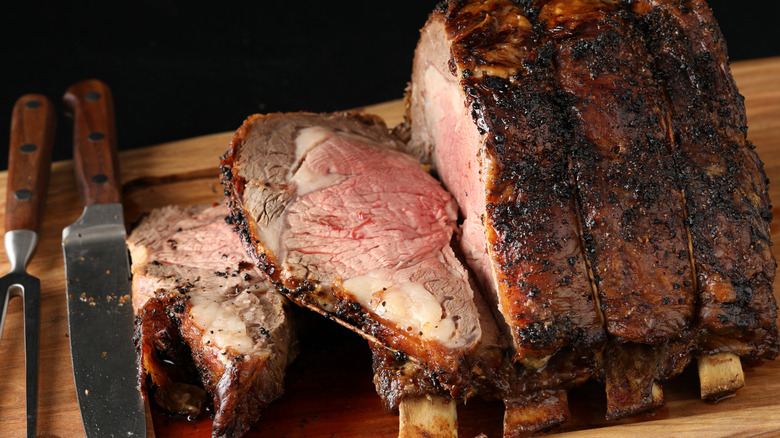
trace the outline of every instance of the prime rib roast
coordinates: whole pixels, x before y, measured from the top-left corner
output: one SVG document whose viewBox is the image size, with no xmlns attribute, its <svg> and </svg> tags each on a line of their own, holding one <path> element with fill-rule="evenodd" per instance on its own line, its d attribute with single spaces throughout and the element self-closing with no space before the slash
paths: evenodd
<svg viewBox="0 0 780 438">
<path fill-rule="evenodd" d="M 393 411 L 411 397 L 438 397 L 457 403 L 478 396 L 505 402 L 504 436 L 524 436 L 568 420 L 567 391 L 592 377 L 606 385 L 608 418 L 619 418 L 663 405 L 662 383 L 696 360 L 723 353 L 751 359 L 773 359 L 778 352 L 777 309 L 772 288 L 777 264 L 770 250 L 768 181 L 753 147 L 748 141 L 744 103 L 730 74 L 724 40 L 704 0 L 452 0 L 439 3 L 423 28 L 414 58 L 405 122 L 391 132 L 378 117 L 357 113 L 253 115 L 239 128 L 220 164 L 231 225 L 212 226 L 235 234 L 200 264 L 190 264 L 180 256 L 187 225 L 209 228 L 204 218 L 228 214 L 223 210 L 186 211 L 171 209 L 155 212 L 133 234 L 133 262 L 144 365 L 163 402 L 181 407 L 189 382 L 172 382 L 154 372 L 162 355 L 190 356 L 216 406 L 230 406 L 231 391 L 240 391 L 257 401 L 240 412 L 217 410 L 215 427 L 238 431 L 281 390 L 281 375 L 294 350 L 284 304 L 274 291 L 364 336 L 372 347 L 376 387 L 386 409 Z M 263 327 L 238 348 L 235 339 L 209 336 L 204 328 L 223 319 L 198 317 L 205 307 L 218 309 L 241 327 Z M 232 369 L 257 365 L 259 371 L 231 373 Z M 249 385 L 235 379 L 252 374 Z M 237 303 L 250 296 L 255 304 Z"/>
<path fill-rule="evenodd" d="M 544 366 L 546 358 L 565 347 L 601 357 L 599 376 L 606 381 L 609 419 L 659 406 L 664 401 L 660 383 L 681 371 L 694 356 L 728 351 L 747 358 L 774 358 L 778 348 L 775 305 L 772 288 L 776 264 L 769 248 L 770 211 L 766 177 L 746 134 L 744 104 L 729 73 L 724 43 L 709 9 L 702 1 L 614 1 L 600 0 L 498 1 L 451 1 L 440 4 L 422 30 L 408 94 L 409 151 L 431 166 L 458 202 L 463 220 L 462 249 L 485 292 L 495 303 L 512 338 L 514 360 L 528 368 Z"/>
<path fill-rule="evenodd" d="M 132 259 L 133 303 L 137 313 L 137 337 L 142 387 L 148 387 L 151 397 L 160 408 L 171 413 L 195 417 L 210 407 L 214 413 L 212 437 L 240 437 L 257 421 L 263 408 L 282 394 L 285 368 L 296 356 L 298 348 L 288 305 L 247 257 L 231 224 L 226 205 L 183 208 L 172 206 L 152 211 L 141 221 L 128 238 Z"/>
</svg>

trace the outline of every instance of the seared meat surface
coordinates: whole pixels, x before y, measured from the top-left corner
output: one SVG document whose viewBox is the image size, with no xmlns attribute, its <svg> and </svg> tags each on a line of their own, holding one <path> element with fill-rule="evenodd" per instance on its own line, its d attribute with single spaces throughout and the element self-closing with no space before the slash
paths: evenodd
<svg viewBox="0 0 780 438">
<path fill-rule="evenodd" d="M 550 47 L 555 82 L 565 96 L 561 106 L 572 119 L 570 166 L 577 183 L 585 243 L 608 333 L 613 337 L 604 357 L 608 400 L 607 417 L 615 418 L 662 405 L 663 397 L 659 383 L 672 376 L 663 371 L 680 372 L 690 359 L 688 354 L 680 367 L 666 365 L 674 359 L 663 355 L 668 350 L 690 351 L 695 301 L 694 278 L 685 223 L 684 199 L 675 172 L 663 89 L 652 75 L 652 60 L 641 33 L 634 25 L 629 12 L 613 1 L 553 1 L 534 1 L 546 44 Z M 643 362 L 634 361 L 635 351 L 643 351 Z M 664 344 L 655 349 L 644 346 Z"/>
<path fill-rule="evenodd" d="M 228 222 L 228 209 L 223 206 L 183 209 L 168 207 L 153 211 L 141 221 L 128 238 L 132 259 L 133 285 L 133 301 L 137 311 L 137 343 L 141 352 L 142 378 L 148 376 L 157 401 L 167 410 L 193 416 L 202 408 L 192 399 L 199 395 L 193 384 L 199 381 L 213 398 L 214 416 L 212 437 L 240 437 L 258 420 L 263 408 L 283 393 L 283 379 L 286 366 L 296 356 L 296 344 L 286 304 L 244 254 L 239 239 Z M 165 361 L 181 363 L 184 368 L 191 361 L 198 378 L 166 369 Z"/>
<path fill-rule="evenodd" d="M 752 358 L 774 358 L 778 352 L 777 314 L 773 291 L 776 263 L 772 254 L 769 227 L 772 216 L 768 193 L 768 183 L 762 164 L 746 136 L 747 128 L 744 103 L 729 72 L 725 43 L 709 7 L 702 0 L 636 0 L 632 8 L 644 32 L 655 61 L 652 67 L 655 75 L 664 84 L 670 110 L 667 117 L 674 137 L 674 159 L 685 195 L 698 287 L 697 327 L 703 333 L 700 348 L 705 353 L 728 352 Z"/>
<path fill-rule="evenodd" d="M 545 39 L 554 49 L 553 60 L 556 81 L 566 96 L 566 108 L 573 118 L 571 165 L 580 197 L 585 241 L 609 334 L 634 342 L 653 344 L 677 337 L 691 328 L 694 305 L 693 278 L 684 223 L 684 206 L 668 144 L 668 130 L 662 90 L 651 75 L 651 59 L 639 32 L 633 27 L 629 14 L 613 1 L 561 1 L 535 2 L 539 8 L 539 22 L 545 26 Z"/>
<path fill-rule="evenodd" d="M 411 131 L 410 151 L 418 151 L 422 158 L 429 156 L 441 180 L 459 202 L 463 219 L 461 249 L 500 314 L 513 341 L 516 359 L 531 369 L 541 367 L 559 350 L 570 345 L 589 353 L 600 348 L 604 334 L 580 245 L 576 204 L 567 161 L 568 143 L 556 133 L 562 129 L 548 72 L 535 67 L 538 46 L 531 24 L 511 1 L 449 3 L 448 9 L 434 12 L 423 30 L 415 58 L 412 82 L 409 90 Z"/>
</svg>

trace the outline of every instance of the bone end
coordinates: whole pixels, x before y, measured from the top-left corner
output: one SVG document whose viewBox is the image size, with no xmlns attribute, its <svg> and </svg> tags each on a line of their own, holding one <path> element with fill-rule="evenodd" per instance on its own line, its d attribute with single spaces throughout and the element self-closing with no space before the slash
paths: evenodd
<svg viewBox="0 0 780 438">
<path fill-rule="evenodd" d="M 457 438 L 457 416 L 456 403 L 449 398 L 436 396 L 422 396 L 418 397 L 408 397 L 402 400 L 399 407 L 399 438 L 424 438 L 428 437 Z"/>
<path fill-rule="evenodd" d="M 732 353 L 717 353 L 711 355 L 701 356 L 697 358 L 700 381 L 701 393 L 701 398 L 712 402 L 716 402 L 732 395 L 740 388 L 744 386 L 744 375 L 739 356 Z"/>
</svg>

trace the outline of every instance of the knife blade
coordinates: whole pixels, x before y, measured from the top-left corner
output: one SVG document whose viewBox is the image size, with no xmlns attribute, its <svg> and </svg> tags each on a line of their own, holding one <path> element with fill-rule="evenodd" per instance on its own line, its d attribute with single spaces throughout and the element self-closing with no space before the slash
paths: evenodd
<svg viewBox="0 0 780 438">
<path fill-rule="evenodd" d="M 27 273 L 26 268 L 37 244 L 49 176 L 55 121 L 53 106 L 44 95 L 29 94 L 18 98 L 12 113 L 5 223 L 5 248 L 11 267 L 10 273 L 0 279 L 0 338 L 4 325 L 9 298 L 20 296 L 23 301 L 26 378 L 27 437 L 36 436 L 38 379 L 38 360 L 40 305 L 40 280 Z"/>
<path fill-rule="evenodd" d="M 134 315 L 131 300 L 131 279 L 122 206 L 114 116 L 113 96 L 107 85 L 95 78 L 73 84 L 64 95 L 65 105 L 74 115 L 74 166 L 77 185 L 84 208 L 82 215 L 76 222 L 63 230 L 63 247 L 67 285 L 68 318 L 73 372 L 84 429 L 87 437 L 146 436 L 146 421 L 143 401 L 139 387 L 136 352 L 133 341 Z"/>
</svg>

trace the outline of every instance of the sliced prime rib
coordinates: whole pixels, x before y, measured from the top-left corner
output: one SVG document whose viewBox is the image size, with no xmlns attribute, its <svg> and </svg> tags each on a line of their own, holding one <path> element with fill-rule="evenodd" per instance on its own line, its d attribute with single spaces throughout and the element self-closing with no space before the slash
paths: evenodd
<svg viewBox="0 0 780 438">
<path fill-rule="evenodd" d="M 297 345 L 286 302 L 247 258 L 232 225 L 228 223 L 228 209 L 221 205 L 193 207 L 184 210 L 174 206 L 154 210 L 140 222 L 128 238 L 132 261 L 133 285 L 133 302 L 137 312 L 137 342 L 140 352 L 141 377 L 150 382 L 155 399 L 164 409 L 194 417 L 203 409 L 195 384 L 199 382 L 213 398 L 214 416 L 212 437 L 240 437 L 258 420 L 263 408 L 282 394 L 285 368 L 296 357 Z M 183 369 L 194 368 L 196 379 L 179 370 L 170 370 L 166 363 L 177 362 Z"/>
<path fill-rule="evenodd" d="M 636 0 L 632 8 L 645 33 L 649 48 L 654 58 L 654 73 L 664 84 L 670 108 L 668 122 L 674 135 L 675 161 L 685 194 L 698 288 L 697 327 L 701 332 L 700 351 L 708 354 L 727 352 L 750 358 L 774 358 L 778 353 L 777 308 L 773 292 L 776 262 L 772 254 L 769 227 L 772 217 L 767 180 L 762 164 L 746 136 L 747 131 L 744 98 L 739 94 L 730 72 L 724 39 L 709 7 L 702 0 Z"/>
<path fill-rule="evenodd" d="M 470 381 L 467 356 L 476 350 L 483 335 L 483 323 L 474 301 L 474 293 L 466 272 L 450 246 L 456 222 L 456 203 L 412 156 L 401 153 L 402 143 L 391 134 L 379 117 L 343 113 L 325 114 L 298 113 L 251 116 L 237 132 L 222 162 L 222 173 L 231 211 L 249 256 L 289 298 L 358 332 L 372 342 L 400 352 L 419 363 L 457 398 L 470 392 Z"/>
</svg>

